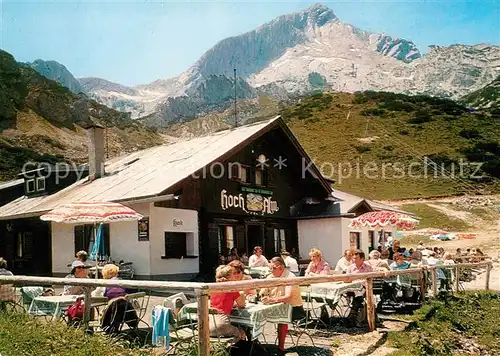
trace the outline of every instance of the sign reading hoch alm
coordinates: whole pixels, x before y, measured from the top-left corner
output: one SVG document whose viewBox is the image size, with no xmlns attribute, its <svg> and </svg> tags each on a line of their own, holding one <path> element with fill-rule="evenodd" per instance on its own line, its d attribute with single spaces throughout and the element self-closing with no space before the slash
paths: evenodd
<svg viewBox="0 0 500 356">
<path fill-rule="evenodd" d="M 221 192 L 221 209 L 226 210 L 229 208 L 238 208 L 244 211 L 244 212 L 257 215 L 258 214 L 264 215 L 265 214 L 273 214 L 280 209 L 278 207 L 276 201 L 272 200 L 271 197 L 264 197 L 258 194 L 249 193 L 245 195 L 241 193 L 235 195 L 227 194 L 227 192 L 224 188 Z"/>
</svg>

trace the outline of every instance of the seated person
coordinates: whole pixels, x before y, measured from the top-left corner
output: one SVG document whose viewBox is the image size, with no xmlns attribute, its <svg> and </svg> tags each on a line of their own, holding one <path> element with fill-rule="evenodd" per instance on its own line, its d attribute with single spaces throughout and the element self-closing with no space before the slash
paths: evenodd
<svg viewBox="0 0 500 356">
<path fill-rule="evenodd" d="M 302 300 L 300 287 L 297 285 L 295 286 L 280 286 L 269 288 L 263 288 L 260 292 L 263 303 L 269 304 L 278 303 L 284 303 L 292 305 L 292 321 L 301 319 L 305 317 L 305 313 Z M 284 260 L 280 257 L 273 257 L 270 262 L 272 273 L 266 278 L 270 279 L 275 278 L 295 278 L 294 274 L 287 270 Z M 284 351 L 285 340 L 288 329 L 288 324 L 278 324 L 278 346 L 281 351 Z"/>
<path fill-rule="evenodd" d="M 71 273 L 64 278 L 88 278 L 88 270 L 90 266 L 85 265 L 85 263 L 79 260 L 77 260 L 72 263 L 71 268 Z M 81 286 L 75 286 L 65 285 L 64 288 L 63 295 L 81 295 L 85 293 L 85 288 L 87 287 Z"/>
<path fill-rule="evenodd" d="M 263 252 L 262 247 L 258 246 L 254 247 L 254 253 L 249 259 L 249 267 L 268 267 L 269 263 L 265 256 L 261 253 Z"/>
<path fill-rule="evenodd" d="M 414 251 L 411 257 L 410 264 L 409 268 L 420 268 L 422 265 L 422 255 L 421 251 L 417 250 L 418 251 Z"/>
<path fill-rule="evenodd" d="M 281 252 L 281 256 L 285 262 L 286 268 L 296 276 L 299 276 L 299 268 L 297 260 L 291 256 L 291 254 L 285 250 Z"/>
<path fill-rule="evenodd" d="M 242 262 L 238 260 L 234 260 L 230 262 L 227 265 L 233 268 L 233 275 L 235 276 L 235 280 L 239 281 L 240 280 L 252 280 L 252 277 L 244 273 L 244 266 Z M 257 293 L 255 289 L 249 289 L 251 290 L 246 290 L 244 291 L 244 295 L 253 295 Z"/>
<path fill-rule="evenodd" d="M 340 258 L 336 265 L 335 270 L 335 272 L 340 273 L 346 273 L 349 266 L 352 262 L 352 251 L 348 249 L 344 251 L 344 254 L 342 258 Z"/>
<path fill-rule="evenodd" d="M 227 261 L 228 263 L 234 260 L 240 260 L 240 255 L 239 257 L 238 251 L 236 247 L 235 247 L 231 249 L 230 253 L 227 258 Z"/>
<path fill-rule="evenodd" d="M 104 296 L 111 299 L 124 296 L 129 293 L 133 293 L 137 291 L 131 290 L 120 287 L 98 287 L 92 292 L 92 296 Z M 119 267 L 113 264 L 106 264 L 102 270 L 102 274 L 104 279 L 119 279 L 118 277 L 119 271 Z"/>
<path fill-rule="evenodd" d="M 87 265 L 88 264 L 87 259 L 88 261 L 88 255 L 86 251 L 82 250 L 80 251 L 78 251 L 75 256 L 76 258 L 76 260 L 80 261 Z"/>
<path fill-rule="evenodd" d="M 217 310 L 217 314 L 213 314 L 209 315 L 209 324 L 210 336 L 215 337 L 234 337 L 236 341 L 246 338 L 245 332 L 237 327 L 231 324 L 229 316 L 231 314 L 234 303 L 239 308 L 245 308 L 245 296 L 237 292 L 222 292 L 220 293 L 215 293 L 210 296 L 210 307 Z M 216 282 L 219 283 L 237 280 L 234 272 L 234 268 L 230 266 L 219 266 L 216 271 Z"/>
<path fill-rule="evenodd" d="M 352 302 L 352 306 L 349 314 L 348 319 L 351 320 L 356 327 L 361 327 L 361 324 L 366 321 L 365 309 L 363 309 L 363 303 L 365 296 L 364 290 L 362 293 L 358 293 L 354 294 L 354 297 Z M 357 250 L 354 252 L 353 263 L 349 267 L 346 274 L 366 273 L 373 272 L 372 268 L 369 264 L 365 262 L 365 253 L 361 250 Z M 376 323 L 381 324 L 376 313 L 375 318 Z M 348 283 L 353 281 L 350 279 L 345 279 L 344 282 Z M 361 308 L 365 312 L 360 313 Z M 363 282 L 364 288 L 367 284 Z"/>
<path fill-rule="evenodd" d="M 379 251 L 375 250 L 372 250 L 369 255 L 369 260 L 365 263 L 367 263 L 372 267 L 373 271 L 388 271 L 391 269 L 390 268 L 386 261 L 380 259 L 381 255 Z"/>
<path fill-rule="evenodd" d="M 309 256 L 311 257 L 311 261 L 308 266 L 306 270 L 305 275 L 307 277 L 323 275 L 328 275 L 330 272 L 330 268 L 328 263 L 323 259 L 322 253 L 318 248 L 314 248 L 310 250 Z"/>
<path fill-rule="evenodd" d="M 410 265 L 405 259 L 404 255 L 401 253 L 398 252 L 394 254 L 394 261 L 390 266 L 391 270 L 400 270 L 407 269 L 411 266 Z"/>
<path fill-rule="evenodd" d="M 0 307 L 4 308 L 4 304 L 1 302 L 14 301 L 15 299 L 15 291 L 12 285 L 5 284 L 1 284 L 0 287 Z M 1 257 L 0 258 L 0 276 L 12 276 L 13 274 L 11 271 L 7 270 L 7 261 Z"/>
</svg>

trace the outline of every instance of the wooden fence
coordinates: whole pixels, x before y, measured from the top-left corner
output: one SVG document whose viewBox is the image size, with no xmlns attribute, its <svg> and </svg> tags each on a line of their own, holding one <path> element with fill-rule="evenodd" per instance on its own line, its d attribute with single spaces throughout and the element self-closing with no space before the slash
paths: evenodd
<svg viewBox="0 0 500 356">
<path fill-rule="evenodd" d="M 97 286 L 149 289 L 164 291 L 175 290 L 195 291 L 198 305 L 198 336 L 199 347 L 198 351 L 200 356 L 208 356 L 210 352 L 209 321 L 209 295 L 218 292 L 225 292 L 281 286 L 306 286 L 317 283 L 365 280 L 366 299 L 368 326 L 370 331 L 375 330 L 375 305 L 373 291 L 373 279 L 389 278 L 401 275 L 418 275 L 421 291 L 425 292 L 424 271 L 430 271 L 432 281 L 432 297 L 437 296 L 437 269 L 453 269 L 455 274 L 455 291 L 459 290 L 459 278 L 461 269 L 480 268 L 486 268 L 485 290 L 489 290 L 490 271 L 492 267 L 492 262 L 480 262 L 478 263 L 466 263 L 451 265 L 428 266 L 420 268 L 382 272 L 376 272 L 353 274 L 344 274 L 308 277 L 245 280 L 232 282 L 216 283 L 172 282 L 128 280 L 80 279 L 55 278 L 49 277 L 13 276 L 0 276 L 0 284 L 31 285 L 67 285 L 88 287 L 85 294 L 85 322 L 89 321 L 90 306 L 91 288 Z"/>
</svg>

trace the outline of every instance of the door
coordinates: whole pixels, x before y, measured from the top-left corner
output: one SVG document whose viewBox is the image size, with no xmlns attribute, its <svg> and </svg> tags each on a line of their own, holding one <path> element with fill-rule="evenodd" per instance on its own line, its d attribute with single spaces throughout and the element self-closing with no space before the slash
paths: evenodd
<svg viewBox="0 0 500 356">
<path fill-rule="evenodd" d="M 247 224 L 246 230 L 247 234 L 247 250 L 249 254 L 252 254 L 255 246 L 260 246 L 264 248 L 264 254 L 266 254 L 266 250 L 264 244 L 264 226 L 260 224 Z"/>
</svg>

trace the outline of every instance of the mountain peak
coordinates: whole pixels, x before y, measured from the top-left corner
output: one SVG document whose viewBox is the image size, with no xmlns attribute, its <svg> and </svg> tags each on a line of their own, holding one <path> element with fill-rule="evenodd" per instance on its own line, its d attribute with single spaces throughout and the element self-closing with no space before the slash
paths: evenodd
<svg viewBox="0 0 500 356">
<path fill-rule="evenodd" d="M 325 5 L 320 3 L 316 3 L 304 11 L 311 15 L 310 16 L 311 21 L 319 26 L 323 25 L 327 22 L 331 20 L 336 20 L 337 18 L 334 12 L 330 8 Z"/>
</svg>

